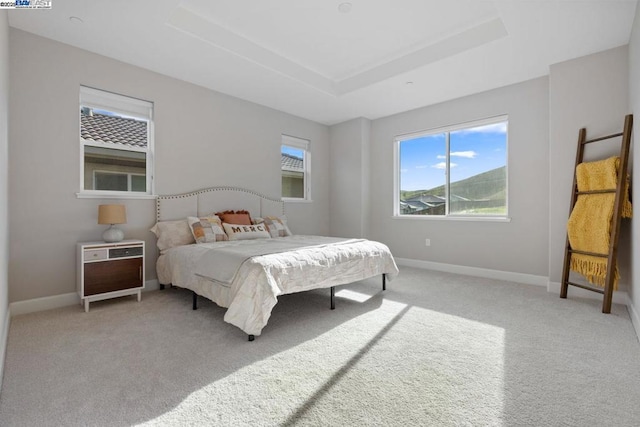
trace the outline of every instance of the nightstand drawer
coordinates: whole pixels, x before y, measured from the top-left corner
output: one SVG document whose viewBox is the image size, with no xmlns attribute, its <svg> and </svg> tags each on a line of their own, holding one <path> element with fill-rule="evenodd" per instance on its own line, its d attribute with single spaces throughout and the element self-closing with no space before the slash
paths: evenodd
<svg viewBox="0 0 640 427">
<path fill-rule="evenodd" d="M 90 261 L 105 260 L 109 258 L 109 250 L 105 248 L 106 249 L 97 249 L 85 250 L 84 253 L 84 257 L 85 261 Z"/>
<path fill-rule="evenodd" d="M 140 247 L 116 248 L 109 250 L 109 258 L 120 258 L 124 257 L 143 256 L 143 249 L 140 245 Z"/>
</svg>

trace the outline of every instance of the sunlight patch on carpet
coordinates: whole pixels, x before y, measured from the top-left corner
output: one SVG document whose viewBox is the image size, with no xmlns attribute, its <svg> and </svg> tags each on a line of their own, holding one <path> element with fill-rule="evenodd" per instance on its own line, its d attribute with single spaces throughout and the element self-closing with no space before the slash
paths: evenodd
<svg viewBox="0 0 640 427">
<path fill-rule="evenodd" d="M 336 297 L 348 299 L 361 303 L 365 302 L 373 296 L 367 294 L 354 291 L 347 289 L 342 289 L 335 293 Z"/>
<path fill-rule="evenodd" d="M 392 424 L 421 422 L 430 423 L 444 423 L 453 419 L 464 419 L 481 423 L 500 424 L 503 411 L 504 330 L 498 327 L 447 314 L 386 300 L 380 308 L 348 320 L 327 332 L 293 347 L 241 368 L 234 373 L 191 393 L 176 408 L 149 422 L 162 424 L 185 422 L 196 413 L 199 420 L 217 424 L 240 425 L 258 424 L 275 425 L 313 424 L 336 425 L 346 418 L 357 423 Z M 230 406 L 236 407 L 238 411 L 228 411 Z M 227 408 L 218 412 L 217 407 Z"/>
<path fill-rule="evenodd" d="M 425 425 L 446 424 L 453 419 L 462 419 L 495 425 L 501 424 L 504 402 L 504 330 L 499 327 L 417 307 L 410 307 L 391 329 L 353 366 L 316 401 L 306 403 L 308 408 L 296 419 L 311 423 L 321 422 L 330 425 L 348 416 L 353 421 L 366 423 L 413 423 L 420 421 Z M 382 419 L 372 419 L 373 414 Z"/>
</svg>

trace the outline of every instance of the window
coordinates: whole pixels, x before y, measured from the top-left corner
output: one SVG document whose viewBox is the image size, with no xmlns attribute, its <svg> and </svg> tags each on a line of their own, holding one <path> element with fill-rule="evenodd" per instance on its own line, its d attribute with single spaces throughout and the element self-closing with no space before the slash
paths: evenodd
<svg viewBox="0 0 640 427">
<path fill-rule="evenodd" d="M 110 196 L 127 197 L 153 194 L 152 172 L 153 146 L 153 103 L 86 87 L 80 87 L 80 125 L 81 173 L 80 196 Z"/>
<path fill-rule="evenodd" d="M 396 138 L 396 190 L 394 212 L 396 216 L 481 217 L 507 217 L 507 138 L 508 120 L 506 116 L 500 117 L 403 136 Z"/>
<path fill-rule="evenodd" d="M 114 172 L 108 171 L 96 170 L 94 173 L 94 189 L 98 190 L 117 191 L 131 191 L 144 192 L 146 189 L 146 176 L 142 174 L 138 174 Z"/>
<path fill-rule="evenodd" d="M 309 183 L 310 167 L 310 162 L 309 141 L 302 139 L 284 135 L 282 136 L 281 155 L 282 198 L 285 200 L 310 200 L 310 187 Z"/>
</svg>

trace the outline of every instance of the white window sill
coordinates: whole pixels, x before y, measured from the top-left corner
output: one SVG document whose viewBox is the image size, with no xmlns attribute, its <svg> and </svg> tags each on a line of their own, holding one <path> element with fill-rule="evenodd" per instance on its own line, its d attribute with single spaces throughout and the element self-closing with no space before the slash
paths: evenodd
<svg viewBox="0 0 640 427">
<path fill-rule="evenodd" d="M 157 195 L 144 194 L 128 193 L 122 193 L 100 192 L 77 192 L 76 195 L 77 198 L 101 199 L 141 199 L 139 200 L 148 199 L 156 199 Z"/>
<path fill-rule="evenodd" d="M 444 216 L 412 215 L 394 215 L 391 219 L 398 220 L 408 220 L 441 221 L 462 221 L 485 222 L 511 222 L 511 217 L 494 217 L 472 216 Z"/>
<path fill-rule="evenodd" d="M 306 199 L 287 198 L 281 198 L 282 202 L 287 203 L 312 203 L 313 201 L 314 200 Z"/>
</svg>

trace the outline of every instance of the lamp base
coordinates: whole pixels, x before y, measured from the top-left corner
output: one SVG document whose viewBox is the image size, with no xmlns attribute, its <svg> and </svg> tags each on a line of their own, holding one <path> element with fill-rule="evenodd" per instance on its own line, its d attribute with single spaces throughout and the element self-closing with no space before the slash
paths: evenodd
<svg viewBox="0 0 640 427">
<path fill-rule="evenodd" d="M 108 229 L 104 231 L 103 236 L 102 236 L 104 241 L 109 243 L 113 243 L 122 241 L 124 238 L 124 232 L 120 229 L 116 227 L 112 224 Z"/>
</svg>

